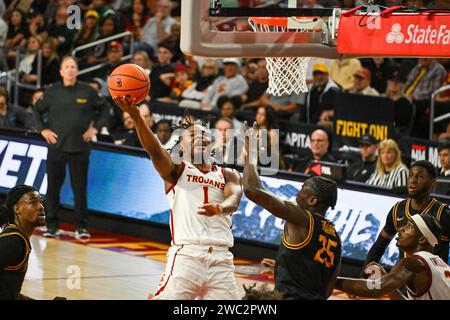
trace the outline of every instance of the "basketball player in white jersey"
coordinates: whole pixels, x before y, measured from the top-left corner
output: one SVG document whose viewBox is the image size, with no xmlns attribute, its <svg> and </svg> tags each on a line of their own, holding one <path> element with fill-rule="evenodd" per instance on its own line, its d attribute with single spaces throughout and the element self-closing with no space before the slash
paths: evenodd
<svg viewBox="0 0 450 320">
<path fill-rule="evenodd" d="M 439 256 L 432 254 L 433 248 L 438 242 L 441 231 L 441 227 L 435 218 L 429 215 L 413 215 L 406 225 L 399 229 L 397 240 L 397 246 L 406 252 L 406 258 L 400 259 L 390 272 L 386 273 L 382 267 L 374 263 L 368 265 L 365 270 L 377 271 L 382 274 L 384 274 L 381 278 L 372 280 L 360 279 L 339 278 L 335 287 L 351 295 L 374 298 L 381 297 L 386 294 L 392 299 L 427 300 L 450 300 L 450 268 Z M 404 297 L 398 290 L 404 286 L 407 288 L 408 298 Z"/>
<path fill-rule="evenodd" d="M 142 118 L 134 102 L 129 102 L 124 97 L 114 99 L 115 103 L 132 117 L 142 146 L 150 156 L 154 166 L 165 182 L 166 195 L 171 208 L 170 223 L 172 241 L 167 256 L 167 264 L 159 286 L 153 299 L 174 299 L 181 300 L 202 299 L 215 300 L 240 299 L 234 272 L 233 255 L 228 249 L 233 246 L 232 223 L 231 216 L 238 207 L 242 194 L 241 177 L 237 171 L 227 168 L 222 168 L 214 165 L 208 152 L 211 142 L 210 133 L 204 125 L 193 122 L 189 116 L 183 119 L 183 133 L 181 134 L 180 149 L 183 155 L 181 164 L 175 164 L 168 151 L 164 149 Z M 197 163 L 198 157 L 202 160 Z"/>
</svg>

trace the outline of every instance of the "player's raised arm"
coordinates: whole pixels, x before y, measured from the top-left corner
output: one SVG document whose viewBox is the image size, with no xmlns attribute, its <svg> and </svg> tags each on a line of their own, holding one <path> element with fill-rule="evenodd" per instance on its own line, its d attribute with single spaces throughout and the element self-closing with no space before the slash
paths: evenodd
<svg viewBox="0 0 450 320">
<path fill-rule="evenodd" d="M 248 199 L 263 207 L 274 215 L 289 222 L 301 225 L 307 225 L 309 222 L 309 218 L 306 212 L 291 202 L 280 199 L 274 194 L 263 187 L 260 180 L 257 170 L 257 155 L 258 151 L 257 146 L 257 142 L 259 138 L 258 129 L 255 121 L 253 125 L 253 129 L 250 131 L 246 121 L 244 124 L 245 143 L 244 148 L 245 162 L 243 176 L 244 193 Z"/>
<path fill-rule="evenodd" d="M 117 106 L 119 106 L 123 111 L 129 113 L 134 122 L 137 134 L 143 147 L 150 156 L 153 163 L 156 169 L 162 178 L 169 183 L 173 183 L 176 181 L 176 177 L 179 167 L 172 160 L 169 153 L 161 146 L 157 138 L 145 122 L 135 104 L 136 98 L 130 101 L 124 97 L 115 97 L 113 99 Z"/>
</svg>

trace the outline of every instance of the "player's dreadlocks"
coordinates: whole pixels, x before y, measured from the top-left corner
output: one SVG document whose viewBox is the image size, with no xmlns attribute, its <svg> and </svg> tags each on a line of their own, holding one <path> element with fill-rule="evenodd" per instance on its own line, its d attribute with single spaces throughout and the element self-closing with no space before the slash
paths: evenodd
<svg viewBox="0 0 450 320">
<path fill-rule="evenodd" d="M 206 127 L 209 122 L 213 119 L 215 119 L 215 116 L 210 114 L 196 121 L 192 115 L 190 115 L 187 109 L 185 109 L 184 114 L 181 121 L 179 125 L 173 125 L 172 127 L 174 130 L 179 129 L 186 129 L 190 127 L 198 124 L 204 127 Z"/>
<path fill-rule="evenodd" d="M 36 191 L 35 187 L 24 185 L 17 185 L 10 190 L 7 196 L 5 205 L 0 207 L 0 227 L 14 222 L 15 218 L 14 206 L 21 198 L 25 194 L 32 191 Z"/>
<path fill-rule="evenodd" d="M 337 198 L 337 186 L 336 182 L 330 179 L 323 177 L 319 176 L 311 177 L 311 187 L 315 192 L 318 198 L 323 202 L 323 206 L 325 210 L 329 207 L 333 209 L 336 204 Z"/>
<path fill-rule="evenodd" d="M 211 120 L 216 118 L 215 116 L 210 114 L 198 120 L 194 120 L 196 119 L 191 115 L 187 109 L 185 109 L 184 112 L 181 122 L 177 125 L 173 125 L 172 128 L 173 130 L 182 129 L 187 129 L 195 125 L 201 125 L 201 126 L 206 128 L 206 127 Z M 180 143 L 182 138 L 181 134 L 174 146 L 170 151 L 171 153 Z"/>
</svg>

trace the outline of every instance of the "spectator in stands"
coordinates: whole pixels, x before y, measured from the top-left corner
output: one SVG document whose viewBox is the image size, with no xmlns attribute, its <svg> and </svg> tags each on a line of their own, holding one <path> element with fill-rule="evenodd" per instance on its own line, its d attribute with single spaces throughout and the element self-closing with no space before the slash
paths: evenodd
<svg viewBox="0 0 450 320">
<path fill-rule="evenodd" d="M 158 63 L 152 70 L 150 76 L 151 84 L 150 93 L 149 93 L 152 100 L 158 100 L 156 99 L 170 96 L 171 88 L 163 81 L 161 77 L 168 73 L 173 73 L 175 67 L 171 64 L 171 60 L 173 55 L 169 48 L 165 44 L 161 43 L 158 48 L 157 55 L 157 59 Z"/>
<path fill-rule="evenodd" d="M 434 59 L 430 58 L 419 58 L 417 64 L 409 74 L 406 81 L 405 88 L 405 95 L 410 101 L 417 100 L 428 100 L 431 98 L 431 94 L 440 87 L 443 83 L 447 74 L 447 73 L 444 67 Z"/>
<path fill-rule="evenodd" d="M 372 75 L 371 82 L 371 86 L 380 93 L 385 92 L 387 84 L 388 79 L 392 76 L 392 73 L 396 70 L 396 66 L 389 58 L 383 58 L 375 57 L 373 58 L 361 59 L 362 65 L 370 71 Z"/>
<path fill-rule="evenodd" d="M 239 69 L 241 65 L 240 60 L 235 58 L 227 58 L 223 60 L 224 72 L 223 76 L 218 77 L 209 88 L 206 95 L 202 101 L 201 108 L 206 110 L 210 110 L 217 106 L 217 102 L 220 97 L 225 95 L 232 96 L 240 96 L 244 94 L 248 90 L 248 86 L 243 76 L 239 73 Z"/>
<path fill-rule="evenodd" d="M 5 47 L 12 47 L 21 46 L 25 43 L 27 38 L 29 34 L 26 22 L 26 17 L 24 13 L 18 9 L 14 9 L 11 13 L 9 20 L 7 36 L 5 43 Z"/>
<path fill-rule="evenodd" d="M 115 68 L 123 63 L 121 60 L 123 56 L 123 48 L 120 42 L 116 41 L 113 41 L 109 43 L 107 50 L 107 63 L 101 68 L 96 71 L 95 76 L 101 79 L 106 82 L 109 75 Z"/>
<path fill-rule="evenodd" d="M 46 39 L 48 35 L 48 30 L 46 29 L 43 15 L 38 13 L 33 13 L 28 16 L 28 35 L 38 36 L 42 39 Z"/>
<path fill-rule="evenodd" d="M 148 105 L 144 103 L 143 103 L 139 105 L 140 112 L 142 117 L 150 129 L 154 132 L 156 131 L 153 115 Z"/>
<path fill-rule="evenodd" d="M 267 63 L 264 58 L 256 59 L 256 70 L 254 74 L 254 79 L 249 82 L 249 88 L 246 93 L 243 97 L 244 104 L 242 107 L 243 109 L 252 108 L 256 109 L 258 107 L 262 105 L 261 99 L 265 93 L 268 87 L 269 79 L 267 68 L 266 69 Z"/>
<path fill-rule="evenodd" d="M 147 5 L 147 0 L 133 0 L 132 10 L 125 23 L 125 31 L 129 31 L 133 33 L 135 44 L 139 44 L 141 40 L 141 35 L 142 29 L 145 25 L 150 17 L 149 13 L 149 9 Z M 129 39 L 126 40 L 129 42 Z"/>
<path fill-rule="evenodd" d="M 107 61 L 107 50 L 109 45 L 112 41 L 107 41 L 109 42 L 104 42 L 96 45 L 90 53 L 88 57 L 88 64 L 93 65 L 102 63 Z M 100 20 L 100 28 L 99 39 L 107 38 L 114 35 L 118 33 L 116 25 L 116 17 L 112 15 L 108 15 Z"/>
<path fill-rule="evenodd" d="M 159 0 L 157 4 L 157 9 L 154 17 L 150 18 L 144 26 L 141 33 L 141 45 L 143 41 L 147 46 L 142 47 L 138 47 L 138 49 L 144 50 L 148 51 L 148 45 L 152 51 L 148 52 L 151 57 L 153 52 L 155 52 L 158 50 L 158 44 L 164 41 L 170 36 L 171 28 L 176 21 L 170 14 L 172 7 L 172 2 L 169 0 Z"/>
<path fill-rule="evenodd" d="M 24 108 L 12 106 L 8 106 L 8 95 L 6 90 L 2 87 L 0 87 L 0 127 L 30 128 L 32 125 L 31 118 Z"/>
<path fill-rule="evenodd" d="M 54 43 L 51 39 L 48 39 L 43 42 L 41 46 L 42 54 L 41 77 L 41 86 L 47 86 L 55 82 L 60 79 L 59 71 L 58 73 L 60 62 L 56 50 Z M 23 81 L 29 83 L 35 84 L 38 79 L 38 60 L 36 54 L 32 63 L 32 68 L 30 73 L 23 76 Z M 29 40 L 33 38 L 30 36 Z"/>
<path fill-rule="evenodd" d="M 176 103 L 178 104 L 181 99 L 181 95 L 187 88 L 191 86 L 193 82 L 189 78 L 186 66 L 182 64 L 175 66 L 174 73 L 168 73 L 161 75 L 161 79 L 165 84 L 171 88 L 171 92 L 169 97 L 165 97 L 158 99 L 161 101 L 171 103 Z"/>
<path fill-rule="evenodd" d="M 396 71 L 388 78 L 386 92 L 382 95 L 394 101 L 395 111 L 395 123 L 396 137 L 398 138 L 410 135 L 412 117 L 414 116 L 413 107 L 410 101 L 405 97 L 403 92 L 405 80 L 401 75 L 399 71 Z"/>
<path fill-rule="evenodd" d="M 31 73 L 33 68 L 33 62 L 37 59 L 37 55 L 40 48 L 42 39 L 38 36 L 30 36 L 27 40 L 27 50 L 24 57 L 20 62 L 18 67 L 18 71 L 20 75 L 22 81 L 29 82 L 36 82 L 37 78 L 34 74 L 28 77 Z"/>
<path fill-rule="evenodd" d="M 371 71 L 365 68 L 361 68 L 361 69 L 357 71 L 354 75 L 354 83 L 353 87 L 348 90 L 349 93 L 355 94 L 359 94 L 373 96 L 379 96 L 379 92 L 373 88 L 371 86 L 371 80 L 372 76 Z"/>
<path fill-rule="evenodd" d="M 331 63 L 330 70 L 329 74 L 331 79 L 340 86 L 341 86 L 343 90 L 348 90 L 353 87 L 354 81 L 354 74 L 363 67 L 358 59 L 342 59 L 340 60 L 335 60 Z"/>
<path fill-rule="evenodd" d="M 316 129 L 311 133 L 310 138 L 310 144 L 311 142 L 310 150 L 310 154 L 300 162 L 300 167 L 293 169 L 296 171 L 303 172 L 307 174 L 310 172 L 310 162 L 315 161 L 336 162 L 336 160 L 333 156 L 329 151 L 330 145 L 330 140 L 328 132 L 322 129 Z"/>
<path fill-rule="evenodd" d="M 313 66 L 313 80 L 312 85 L 309 89 L 307 94 L 305 103 L 300 110 L 300 121 L 308 123 L 315 123 L 332 120 L 334 113 L 334 106 L 336 94 L 340 91 L 339 87 L 333 80 L 329 79 L 329 73 L 327 65 L 324 61 L 317 61 Z"/>
<path fill-rule="evenodd" d="M 440 143 L 438 150 L 439 154 L 440 169 L 439 173 L 439 177 L 445 177 L 450 178 L 450 143 L 448 142 L 442 142 L 444 143 Z"/>
<path fill-rule="evenodd" d="M 178 136 L 177 138 L 173 133 L 172 125 L 170 121 L 165 119 L 162 119 L 156 123 L 156 135 L 157 137 L 164 149 L 169 150 L 170 150 L 174 147 L 178 140 Z"/>
<path fill-rule="evenodd" d="M 279 148 L 279 140 L 278 127 L 276 119 L 276 115 L 274 109 L 270 106 L 264 106 L 258 108 L 255 118 L 260 134 L 260 138 L 258 147 L 260 151 L 265 151 L 267 156 L 269 156 L 273 159 L 278 159 L 280 169 L 285 169 L 285 163 Z M 259 160 L 259 166 L 270 166 L 270 163 L 261 163 Z M 262 132 L 261 129 L 265 129 L 265 133 Z M 276 148 L 272 148 L 273 145 Z"/>
<path fill-rule="evenodd" d="M 172 63 L 176 64 L 180 63 L 185 63 L 185 57 L 183 52 L 181 51 L 180 44 L 181 29 L 179 23 L 176 23 L 172 24 L 168 38 L 164 40 L 164 43 L 170 48 L 173 55 L 172 59 Z"/>
<path fill-rule="evenodd" d="M 397 144 L 394 140 L 388 139 L 381 142 L 378 147 L 378 157 L 376 165 L 376 170 L 372 175 L 367 182 L 367 184 L 382 188 L 391 189 L 400 193 L 406 192 L 408 173 L 408 169 L 402 161 L 401 157 L 401 153 Z"/>
<path fill-rule="evenodd" d="M 97 25 L 99 18 L 99 14 L 94 10 L 90 10 L 86 12 L 84 17 L 84 21 L 81 28 L 74 38 L 72 46 L 72 49 L 92 42 L 98 39 L 100 35 L 97 29 Z M 89 54 L 89 50 L 83 50 L 78 54 L 78 58 L 82 58 L 87 60 Z"/>
<path fill-rule="evenodd" d="M 265 93 L 260 97 L 261 105 L 268 105 L 272 107 L 276 112 L 277 118 L 282 119 L 288 119 L 292 117 L 299 109 L 299 105 L 304 102 L 304 94 L 285 94 L 278 96 L 271 94 Z"/>
<path fill-rule="evenodd" d="M 347 175 L 347 179 L 359 182 L 366 182 L 371 176 L 374 172 L 376 167 L 376 162 L 377 158 L 376 154 L 378 143 L 376 139 L 372 135 L 368 134 L 362 136 L 359 141 L 359 147 L 361 158 L 360 160 L 348 166 Z"/>
<path fill-rule="evenodd" d="M 248 58 L 243 65 L 241 69 L 241 73 L 248 83 L 250 84 L 250 82 L 256 79 L 257 69 L 257 61 L 256 59 L 252 59 L 248 60 Z"/>
<path fill-rule="evenodd" d="M 218 161 L 230 165 L 237 164 L 239 159 L 241 161 L 243 142 L 238 134 L 237 136 L 235 130 L 233 123 L 230 118 L 222 117 L 216 121 L 215 126 L 215 137 L 216 139 L 214 147 L 214 158 Z"/>
<path fill-rule="evenodd" d="M 152 69 L 153 64 L 148 55 L 146 51 L 140 50 L 134 52 L 132 58 L 131 62 L 140 66 L 144 69 L 148 76 L 150 73 Z"/>
<path fill-rule="evenodd" d="M 218 68 L 215 60 L 211 59 L 205 59 L 201 68 L 200 72 L 196 78 L 194 83 L 182 93 L 183 100 L 181 101 L 180 106 L 194 108 L 200 108 L 200 104 L 206 94 L 208 89 L 212 84 L 216 78 L 218 74 Z"/>
<path fill-rule="evenodd" d="M 135 147 L 140 147 L 140 145 L 137 134 L 135 130 L 135 126 L 133 121 L 131 117 L 127 112 L 123 112 L 122 117 L 123 122 L 121 126 L 112 133 L 113 138 L 116 145 L 125 145 Z"/>
<path fill-rule="evenodd" d="M 115 15 L 115 13 L 113 9 L 106 3 L 106 0 L 92 0 L 91 4 L 89 5 L 89 9 L 91 10 L 95 10 L 98 14 L 100 18 L 104 18 L 108 16 L 109 15 Z"/>
<path fill-rule="evenodd" d="M 57 49 L 59 57 L 62 57 L 68 54 L 71 48 L 76 32 L 75 28 L 72 30 L 67 28 L 67 21 L 68 15 L 65 7 L 61 6 L 57 10 L 55 14 L 55 18 L 53 22 L 48 29 L 50 38 L 54 43 Z"/>
<path fill-rule="evenodd" d="M 425 138 L 428 136 L 429 118 L 429 112 L 431 97 L 432 93 L 440 87 L 443 83 L 447 73 L 444 67 L 434 59 L 428 58 L 419 58 L 417 64 L 408 75 L 404 89 L 405 95 L 409 100 L 415 104 L 416 108 L 416 117 L 412 134 L 413 136 Z"/>
<path fill-rule="evenodd" d="M 242 102 L 241 98 L 238 96 L 231 97 L 225 96 L 223 96 L 218 99 L 217 105 L 220 112 L 221 118 L 226 118 L 232 121 L 233 127 L 234 130 L 242 129 L 243 125 L 240 121 L 236 119 L 236 111 L 239 109 Z"/>
</svg>

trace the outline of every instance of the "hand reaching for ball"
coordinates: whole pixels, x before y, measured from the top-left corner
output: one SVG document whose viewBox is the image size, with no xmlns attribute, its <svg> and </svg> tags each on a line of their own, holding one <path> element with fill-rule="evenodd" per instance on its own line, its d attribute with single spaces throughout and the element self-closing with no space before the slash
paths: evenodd
<svg viewBox="0 0 450 320">
<path fill-rule="evenodd" d="M 138 116 L 140 115 L 139 109 L 136 106 L 136 98 L 129 98 L 125 96 L 116 96 L 112 98 L 116 105 L 124 112 L 128 113 L 134 119 Z"/>
</svg>

